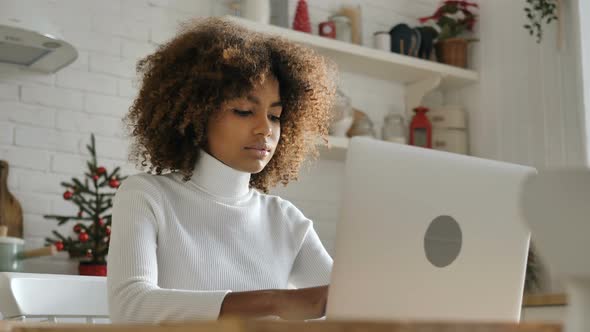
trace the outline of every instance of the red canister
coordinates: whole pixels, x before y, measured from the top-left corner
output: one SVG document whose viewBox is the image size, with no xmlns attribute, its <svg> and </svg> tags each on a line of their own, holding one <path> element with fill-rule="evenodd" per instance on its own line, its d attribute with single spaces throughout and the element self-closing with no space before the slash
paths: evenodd
<svg viewBox="0 0 590 332">
<path fill-rule="evenodd" d="M 329 38 L 336 38 L 336 29 L 335 25 L 333 21 L 326 21 L 319 23 L 318 29 L 320 37 L 321 36 Z"/>
</svg>

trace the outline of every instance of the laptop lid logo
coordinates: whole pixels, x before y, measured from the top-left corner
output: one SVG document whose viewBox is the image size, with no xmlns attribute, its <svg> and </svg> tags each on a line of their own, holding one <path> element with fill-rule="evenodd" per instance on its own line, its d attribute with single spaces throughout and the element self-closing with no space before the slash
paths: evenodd
<svg viewBox="0 0 590 332">
<path fill-rule="evenodd" d="M 454 262 L 460 253 L 462 245 L 462 232 L 458 223 L 452 216 L 443 215 L 435 218 L 430 224 L 424 236 L 424 248 L 426 257 L 429 262 L 436 267 L 441 268 L 447 267 Z"/>
</svg>

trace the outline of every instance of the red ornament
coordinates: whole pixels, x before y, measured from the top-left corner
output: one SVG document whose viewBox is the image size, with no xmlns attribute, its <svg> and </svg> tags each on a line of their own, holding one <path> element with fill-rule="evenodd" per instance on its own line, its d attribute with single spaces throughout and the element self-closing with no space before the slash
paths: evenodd
<svg viewBox="0 0 590 332">
<path fill-rule="evenodd" d="M 81 232 L 79 235 L 79 240 L 82 242 L 86 242 L 89 238 L 88 234 L 85 232 Z"/>
<path fill-rule="evenodd" d="M 414 109 L 415 114 L 410 124 L 410 131 L 409 144 L 412 145 L 427 148 L 432 148 L 432 127 L 430 122 L 426 115 L 429 109 L 425 107 L 418 107 Z"/>
<path fill-rule="evenodd" d="M 98 167 L 96 172 L 98 175 L 102 175 L 102 174 L 106 173 L 106 168 L 101 166 L 102 167 Z"/>
<path fill-rule="evenodd" d="M 99 179 L 99 176 L 97 175 L 93 175 L 92 178 L 95 182 L 96 181 Z"/>
<path fill-rule="evenodd" d="M 114 178 L 109 181 L 109 186 L 112 188 L 118 188 L 120 186 L 120 182 L 116 179 L 115 180 Z"/>
<path fill-rule="evenodd" d="M 83 215 L 83 211 L 79 211 L 77 215 L 78 217 L 82 217 Z"/>
<path fill-rule="evenodd" d="M 104 220 L 103 218 L 99 218 L 98 220 L 98 224 L 99 226 L 103 226 L 104 224 Z"/>
<path fill-rule="evenodd" d="M 92 256 L 92 251 L 91 249 L 87 249 L 86 256 L 87 257 L 91 258 Z"/>
<path fill-rule="evenodd" d="M 307 2 L 304 0 L 299 0 L 297 4 L 296 12 L 293 23 L 293 29 L 299 31 L 311 33 L 311 26 L 308 9 Z"/>
<path fill-rule="evenodd" d="M 68 190 L 69 191 L 64 192 L 63 197 L 66 200 L 68 200 L 72 198 L 73 197 L 73 193 L 72 192 Z"/>
<path fill-rule="evenodd" d="M 54 245 L 57 251 L 61 251 L 64 249 L 64 245 L 63 242 L 59 241 L 57 242 L 55 242 Z"/>
<path fill-rule="evenodd" d="M 76 224 L 78 225 L 75 225 L 73 229 L 75 233 L 79 233 L 82 232 L 82 228 L 80 224 Z"/>
<path fill-rule="evenodd" d="M 108 235 L 112 234 L 111 233 L 111 228 L 110 226 L 106 226 L 105 233 Z"/>
</svg>

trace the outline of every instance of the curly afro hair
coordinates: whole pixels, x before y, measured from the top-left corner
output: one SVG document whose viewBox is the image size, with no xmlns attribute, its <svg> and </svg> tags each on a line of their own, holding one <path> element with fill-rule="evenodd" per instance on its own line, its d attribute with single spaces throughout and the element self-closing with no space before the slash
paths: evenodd
<svg viewBox="0 0 590 332">
<path fill-rule="evenodd" d="M 317 157 L 318 153 L 316 145 L 322 139 L 325 144 L 335 96 L 336 69 L 333 63 L 308 48 L 298 45 L 276 36 L 271 36 L 251 31 L 221 18 L 206 18 L 183 25 L 179 34 L 169 42 L 160 46 L 154 53 L 140 60 L 136 67 L 141 80 L 140 91 L 125 119 L 132 140 L 130 160 L 147 168 L 149 173 L 159 175 L 163 172 L 181 172 L 184 182 L 190 179 L 201 148 L 205 147 L 207 135 L 206 130 L 208 120 L 224 101 L 244 96 L 269 75 L 273 75 L 278 81 L 283 110 L 281 117 L 281 135 L 275 154 L 264 170 L 251 176 L 250 186 L 265 192 L 280 182 L 285 185 L 297 178 L 302 163 L 310 156 Z"/>
</svg>

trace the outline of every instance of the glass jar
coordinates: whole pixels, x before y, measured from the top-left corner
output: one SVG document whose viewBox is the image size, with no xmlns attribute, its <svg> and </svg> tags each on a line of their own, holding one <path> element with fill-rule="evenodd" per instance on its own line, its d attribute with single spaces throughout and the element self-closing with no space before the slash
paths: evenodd
<svg viewBox="0 0 590 332">
<path fill-rule="evenodd" d="M 384 118 L 384 123 L 382 129 L 382 140 L 392 142 L 403 144 L 407 144 L 407 132 L 405 120 L 401 114 L 393 112 L 391 112 Z"/>
<path fill-rule="evenodd" d="M 347 16 L 341 15 L 335 15 L 330 17 L 330 21 L 334 22 L 336 33 L 336 39 L 341 41 L 348 42 L 352 42 L 352 29 L 350 20 Z"/>
<path fill-rule="evenodd" d="M 336 96 L 336 101 L 332 110 L 332 122 L 329 129 L 329 134 L 333 136 L 344 137 L 346 136 L 346 133 L 350 128 L 353 122 L 353 111 L 350 98 L 346 95 L 338 88 Z"/>
</svg>

